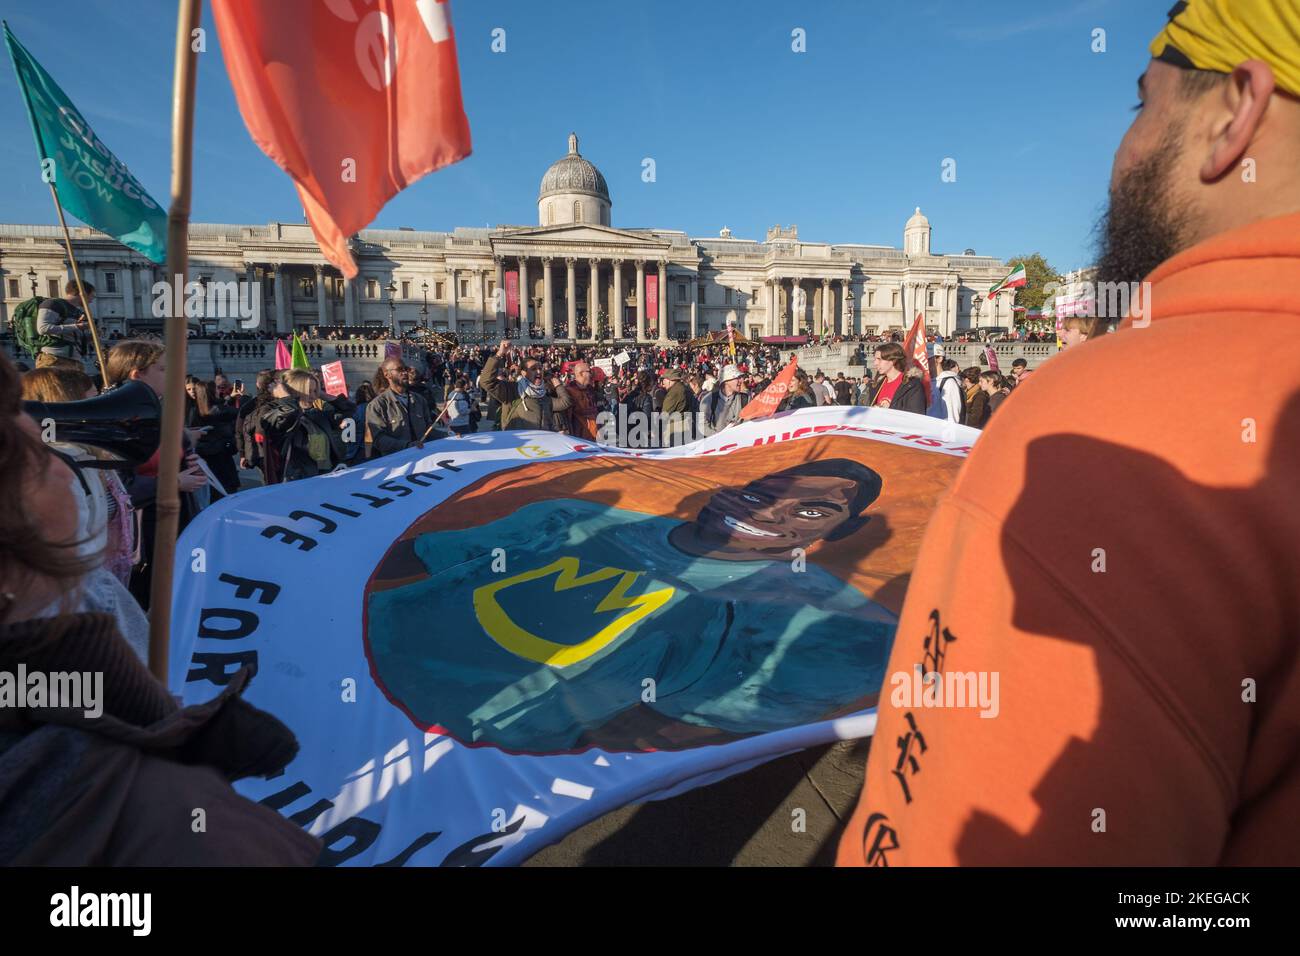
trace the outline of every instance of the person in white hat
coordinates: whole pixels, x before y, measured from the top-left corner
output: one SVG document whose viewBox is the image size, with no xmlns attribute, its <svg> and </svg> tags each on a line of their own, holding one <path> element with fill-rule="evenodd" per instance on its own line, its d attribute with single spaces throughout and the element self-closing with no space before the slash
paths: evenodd
<svg viewBox="0 0 1300 956">
<path fill-rule="evenodd" d="M 743 390 L 743 377 L 738 367 L 734 365 L 727 365 L 723 369 L 715 388 L 707 394 L 702 403 L 700 429 L 704 436 L 712 435 L 729 425 L 739 421 L 741 411 L 748 400 L 748 393 Z"/>
</svg>

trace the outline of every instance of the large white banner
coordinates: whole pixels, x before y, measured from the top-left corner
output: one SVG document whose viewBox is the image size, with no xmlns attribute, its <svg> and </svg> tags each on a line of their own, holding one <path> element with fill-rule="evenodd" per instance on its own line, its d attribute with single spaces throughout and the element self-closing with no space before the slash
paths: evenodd
<svg viewBox="0 0 1300 956">
<path fill-rule="evenodd" d="M 551 432 L 496 432 L 450 438 L 322 478 L 242 492 L 207 508 L 184 532 L 177 553 L 171 684 L 188 704 L 211 699 L 244 665 L 257 668 L 246 698 L 281 718 L 297 734 L 302 750 L 281 776 L 238 783 L 240 792 L 281 812 L 324 840 L 327 865 L 513 865 L 592 819 L 628 803 L 681 792 L 802 748 L 869 734 L 908 574 L 933 505 L 955 476 L 978 431 L 900 412 L 832 405 L 741 424 L 685 447 L 638 451 L 600 446 Z"/>
</svg>

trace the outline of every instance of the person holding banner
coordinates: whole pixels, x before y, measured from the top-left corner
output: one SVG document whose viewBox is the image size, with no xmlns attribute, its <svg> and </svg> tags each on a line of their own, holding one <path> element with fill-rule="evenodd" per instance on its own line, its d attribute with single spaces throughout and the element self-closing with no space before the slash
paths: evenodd
<svg viewBox="0 0 1300 956">
<path fill-rule="evenodd" d="M 79 486 L 73 473 L 41 438 L 38 424 L 21 410 L 18 371 L 0 354 L 0 671 L 95 676 L 79 708 L 45 706 L 30 699 L 0 711 L 0 866 L 99 866 L 312 865 L 321 854 L 321 841 L 276 812 L 237 795 L 230 781 L 280 772 L 297 751 L 296 737 L 281 721 L 240 699 L 252 669 L 241 670 L 219 696 L 203 704 L 182 709 L 132 652 L 109 614 L 76 612 L 77 597 L 97 559 L 79 547 Z M 194 808 L 204 809 L 206 828 L 192 828 Z"/>
</svg>

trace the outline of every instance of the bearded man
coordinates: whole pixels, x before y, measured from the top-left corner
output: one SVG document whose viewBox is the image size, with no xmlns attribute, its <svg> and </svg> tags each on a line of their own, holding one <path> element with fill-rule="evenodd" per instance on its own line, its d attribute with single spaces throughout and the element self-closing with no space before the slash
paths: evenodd
<svg viewBox="0 0 1300 956">
<path fill-rule="evenodd" d="M 840 845 L 839 862 L 862 865 L 1300 865 L 1300 767 L 1294 757 L 1300 742 L 1300 657 L 1295 652 L 1300 572 L 1300 342 L 1300 4 L 1300 0 L 1191 0 L 1176 4 L 1137 86 L 1141 107 L 1115 155 L 1099 265 L 1098 304 L 1127 299 L 1127 318 L 1116 333 L 1054 359 L 1016 389 L 987 428 L 929 525 L 911 580 L 886 678 L 863 797 Z M 1001 704 L 980 708 L 946 694 L 963 677 L 968 688 L 977 676 L 1000 677 Z M 1210 383 L 1192 415 L 1186 403 L 1186 369 L 1206 367 Z M 908 686 L 917 667 L 930 689 L 918 694 Z"/>
</svg>

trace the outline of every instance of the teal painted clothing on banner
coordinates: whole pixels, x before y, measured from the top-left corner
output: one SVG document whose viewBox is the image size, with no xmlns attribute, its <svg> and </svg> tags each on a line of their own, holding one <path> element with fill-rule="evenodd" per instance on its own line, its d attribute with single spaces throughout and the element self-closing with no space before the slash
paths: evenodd
<svg viewBox="0 0 1300 956">
<path fill-rule="evenodd" d="M 479 528 L 423 534 L 414 547 L 429 577 L 369 596 L 367 633 L 373 667 L 388 694 L 424 726 L 441 726 L 462 741 L 532 752 L 571 750 L 612 718 L 634 707 L 649 707 L 668 719 L 742 735 L 767 732 L 821 720 L 880 690 L 896 625 L 896 615 L 811 561 L 795 571 L 791 560 L 724 560 L 687 554 L 669 540 L 682 521 L 572 499 L 535 503 Z"/>
<path fill-rule="evenodd" d="M 36 142 L 41 175 L 54 185 L 63 208 L 78 219 L 160 264 L 166 260 L 167 213 L 151 198 L 127 167 L 104 145 L 62 89 L 21 44 L 5 24 L 5 40 L 27 108 Z"/>
</svg>

